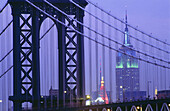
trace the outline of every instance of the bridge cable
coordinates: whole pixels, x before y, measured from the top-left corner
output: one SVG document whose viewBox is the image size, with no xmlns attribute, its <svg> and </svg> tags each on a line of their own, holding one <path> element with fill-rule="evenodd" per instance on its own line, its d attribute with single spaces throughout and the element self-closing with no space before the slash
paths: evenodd
<svg viewBox="0 0 170 111">
<path fill-rule="evenodd" d="M 37 6 L 33 4 L 33 3 L 28 0 L 26 0 L 26 2 L 34 7 L 38 10 L 45 14 L 46 15 L 50 18 L 54 20 L 62 25 L 64 25 L 64 26 L 69 28 L 81 35 L 83 35 L 85 37 L 90 39 L 95 42 L 95 40 L 90 38 L 90 37 L 84 34 L 83 33 L 76 30 L 71 27 L 66 25 L 66 24 L 59 20 L 54 17 L 43 10 Z M 97 41 L 96 40 L 97 43 L 103 45 L 108 48 L 109 48 L 118 52 L 122 52 L 121 53 L 129 56 L 140 60 L 151 64 L 157 65 L 161 67 L 170 69 L 170 67 L 165 66 L 163 65 L 157 64 L 157 63 L 146 60 L 139 57 L 136 57 L 127 53 L 124 52 L 116 49 L 112 47 L 110 47 Z"/>
<path fill-rule="evenodd" d="M 12 69 L 13 65 L 10 67 L 10 68 L 1 75 L 0 76 L 1 79 L 6 73 Z"/>
<path fill-rule="evenodd" d="M 81 35 L 93 41 L 98 43 L 99 44 L 104 46 L 112 50 L 114 50 L 118 52 L 122 52 L 121 53 L 129 56 L 140 60 L 154 65 L 157 65 L 164 68 L 170 69 L 170 67 L 165 66 L 160 64 L 158 64 L 154 62 L 149 61 L 139 57 L 134 57 L 136 56 L 131 55 L 120 50 L 116 49 L 112 47 L 110 47 L 100 42 L 96 41 L 88 36 L 84 34 L 83 33 L 76 30 L 71 27 L 66 25 L 66 24 L 59 20 L 54 17 L 43 10 L 37 6 L 33 4 L 33 3 L 28 0 L 26 0 L 27 3 L 31 5 L 35 8 L 40 11 L 53 20 L 54 20 L 62 25 L 64 25 L 64 26 L 69 28 Z"/>
<path fill-rule="evenodd" d="M 89 85 L 90 92 L 90 96 L 92 96 L 92 83 L 93 85 L 92 77 L 93 79 L 92 74 L 92 43 L 89 39 L 88 46 L 89 44 L 89 76 L 90 74 L 89 79 L 90 80 L 89 83 L 90 87 Z M 91 16 L 89 16 L 89 25 L 91 26 L 92 23 Z M 91 36 L 92 35 L 90 30 L 89 32 L 89 36 Z M 91 10 L 91 8 L 89 5 L 89 10 Z M 98 70 L 97 68 L 96 70 Z M 91 98 L 90 99 L 91 101 Z"/>
<path fill-rule="evenodd" d="M 109 41 L 116 42 L 114 43 L 121 45 L 125 45 L 114 40 L 109 38 L 110 37 L 107 37 L 104 35 L 94 30 L 80 22 L 73 18 L 69 16 L 64 12 L 59 9 L 47 1 L 45 1 L 45 2 L 60 12 L 71 19 L 82 25 L 88 29 L 96 33 L 102 37 L 103 37 L 109 40 Z M 166 63 L 170 64 L 170 62 L 168 62 L 165 60 L 163 60 L 154 56 L 148 54 L 134 49 L 130 47 L 128 47 L 128 48 L 137 52 L 138 53 L 140 53 L 151 58 L 156 59 L 160 61 L 162 61 Z M 122 31 L 121 31 L 124 35 L 126 33 Z M 156 47 L 157 49 L 161 50 L 161 49 Z M 148 44 L 146 43 L 144 42 L 144 44 Z M 153 45 L 150 46 L 154 47 Z M 170 52 L 165 52 L 168 53 Z"/>
<path fill-rule="evenodd" d="M 55 23 L 42 35 L 42 38 L 41 36 L 40 40 L 43 39 L 46 34 L 54 27 Z M 12 48 L 0 61 L 1 63 L 13 50 Z M 25 35 L 27 36 L 29 33 L 29 32 Z M 23 40 L 22 38 L 21 41 Z"/>
<path fill-rule="evenodd" d="M 45 36 L 52 28 L 53 26 L 54 28 L 55 22 L 42 36 L 40 39 L 41 41 Z M 0 61 L 1 63 L 13 50 L 12 48 Z M 11 67 L 0 76 L 0 78 L 4 76 L 9 70 L 10 72 L 10 69 L 14 66 L 12 65 Z M 29 32 L 26 34 L 27 35 Z M 22 38 L 21 41 L 23 40 Z"/>
<path fill-rule="evenodd" d="M 118 31 L 124 34 L 125 34 L 125 32 L 119 29 L 108 23 L 107 23 L 103 20 L 99 18 L 93 14 L 88 11 L 84 8 L 79 5 L 71 0 L 70 1 L 78 7 L 86 12 L 90 15 L 91 15 L 95 18 L 104 23 L 110 27 L 113 28 Z M 159 48 L 150 44 L 143 41 L 131 35 L 129 35 L 130 37 L 138 41 L 150 46 L 151 47 L 153 47 L 164 52 L 165 52 L 169 54 L 170 52 Z M 123 23 L 124 23 L 124 22 L 123 21 Z"/>
<path fill-rule="evenodd" d="M 0 34 L 0 36 L 6 31 L 8 27 L 12 24 L 13 20 L 11 20 L 8 24 L 2 31 Z"/>
<path fill-rule="evenodd" d="M 47 33 L 55 26 L 55 22 L 54 24 L 52 24 L 50 28 L 44 33 L 40 39 L 40 40 L 44 38 Z"/>
<path fill-rule="evenodd" d="M 0 60 L 0 64 L 1 63 L 13 50 L 13 49 L 12 49 Z M 29 32 L 25 35 L 26 37 L 29 33 Z M 24 38 L 23 38 L 19 41 L 21 42 Z"/>
<path fill-rule="evenodd" d="M 1 63 L 13 50 L 12 48 L 0 61 Z"/>
<path fill-rule="evenodd" d="M 98 73 L 99 71 L 98 64 L 99 66 L 98 61 L 98 55 L 99 57 L 98 52 L 99 52 L 98 49 L 98 45 L 96 42 L 95 46 L 96 50 L 96 83 L 97 95 L 99 95 L 99 89 L 98 85 L 100 84 L 99 79 L 100 81 L 99 76 L 98 74 L 100 73 Z M 99 20 L 95 19 L 95 30 L 98 31 L 98 21 Z M 99 40 L 98 39 L 98 35 L 99 34 L 95 33 L 95 41 Z M 95 10 L 95 14 L 97 14 L 98 13 L 96 9 Z M 90 16 L 91 16 L 91 15 L 90 14 Z"/>
<path fill-rule="evenodd" d="M 145 62 L 148 63 L 155 65 L 158 67 L 159 66 L 165 68 L 170 69 L 170 67 L 169 67 L 162 65 L 158 64 L 155 62 L 156 63 L 152 62 L 151 62 L 147 60 L 145 60 L 139 57 L 140 58 L 136 57 L 135 57 L 126 53 L 111 47 L 112 46 L 108 46 L 97 41 L 93 39 L 92 39 L 86 35 L 85 35 L 82 33 L 74 29 L 73 30 L 87 38 L 93 41 L 106 47 L 117 52 L 120 52 L 126 55 L 132 56 L 133 57 L 137 59 Z M 27 0 L 26 0 L 29 4 L 36 8 L 40 11 L 47 15 L 48 16 L 52 19 L 56 20 L 58 22 L 66 27 L 73 29 L 69 26 L 68 26 L 55 18 L 50 15 L 36 6 Z M 0 77 L 1 78 L 9 71 L 11 70 L 13 66 L 11 66 L 8 70 L 3 73 Z"/>
<path fill-rule="evenodd" d="M 170 46 L 170 44 L 155 37 L 153 37 L 153 36 L 142 31 L 129 24 L 127 24 L 127 25 L 133 29 L 138 31 L 143 34 L 153 39 L 155 39 L 155 40 L 167 45 Z M 94 3 L 89 0 L 87 0 L 88 2 L 94 6 L 107 14 L 113 18 L 121 22 L 122 23 L 126 24 L 125 22 L 120 19 L 116 17 L 110 13 L 106 11 L 100 7 L 98 6 Z"/>
<path fill-rule="evenodd" d="M 0 13 L 2 13 L 4 9 L 5 9 L 8 4 L 8 2 L 7 2 L 4 7 L 0 10 Z"/>
</svg>

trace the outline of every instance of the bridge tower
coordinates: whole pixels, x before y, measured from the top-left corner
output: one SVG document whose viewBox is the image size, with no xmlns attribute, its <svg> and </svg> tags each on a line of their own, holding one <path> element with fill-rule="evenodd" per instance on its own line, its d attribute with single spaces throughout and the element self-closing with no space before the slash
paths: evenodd
<svg viewBox="0 0 170 111">
<path fill-rule="evenodd" d="M 12 9 L 13 23 L 13 65 L 14 63 L 13 72 L 13 96 L 8 97 L 14 104 L 14 111 L 22 111 L 22 103 L 27 102 L 32 103 L 33 110 L 40 110 L 41 95 L 40 94 L 40 71 L 39 48 L 40 45 L 39 38 L 40 27 L 42 23 L 48 16 L 43 13 L 39 10 L 38 10 L 25 0 L 7 0 L 10 4 Z M 82 36 L 74 31 L 64 26 L 53 20 L 56 25 L 58 30 L 59 64 L 59 102 L 60 106 L 64 107 L 67 102 L 72 103 L 73 101 L 77 103 L 83 103 L 79 101 L 85 98 L 85 91 L 84 58 L 84 40 Z M 83 26 L 79 24 L 74 22 L 68 17 L 64 15 L 53 7 L 48 4 L 42 0 L 28 0 L 42 9 L 49 14 L 64 23 L 83 33 Z M 49 2 L 69 15 L 75 16 L 74 18 L 83 23 L 84 11 L 80 9 L 74 5 L 68 0 L 48 0 Z M 85 0 L 75 0 L 73 1 L 84 7 L 88 4 Z M 71 95 L 72 99 L 69 99 Z"/>
</svg>

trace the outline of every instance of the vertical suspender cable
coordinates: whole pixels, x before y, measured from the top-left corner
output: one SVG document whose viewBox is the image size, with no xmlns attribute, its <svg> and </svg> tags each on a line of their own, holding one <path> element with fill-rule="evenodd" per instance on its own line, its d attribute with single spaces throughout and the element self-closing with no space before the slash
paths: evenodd
<svg viewBox="0 0 170 111">
<path fill-rule="evenodd" d="M 152 90 L 153 100 L 155 97 L 155 72 L 154 74 L 155 70 L 155 65 L 154 64 L 150 65 L 152 66 L 151 69 L 152 79 L 152 83 L 153 87 L 152 85 Z M 154 51 L 155 53 L 154 48 L 151 47 L 149 51 L 149 53 L 150 51 L 152 55 L 153 54 L 154 56 Z M 151 39 L 149 39 L 151 44 L 154 45 L 154 40 L 153 43 Z M 153 62 L 156 62 L 154 61 L 156 60 L 152 59 Z"/>
<path fill-rule="evenodd" d="M 150 94 L 150 98 L 152 99 L 152 90 L 153 90 L 153 73 L 152 73 L 152 69 L 154 69 L 152 68 L 152 64 L 150 64 L 148 63 L 148 76 L 149 76 L 149 81 L 151 81 L 151 83 L 150 83 L 150 87 L 149 87 L 150 88 L 149 90 L 151 93 L 149 93 Z M 151 54 L 152 55 L 152 51 L 151 50 L 152 50 L 152 47 L 148 47 L 148 54 Z M 152 44 L 152 41 L 151 38 L 148 38 L 149 43 Z M 150 61 L 152 61 L 152 58 L 150 59 Z M 149 60 L 149 59 L 148 59 Z"/>
<path fill-rule="evenodd" d="M 89 71 L 90 77 L 89 75 L 90 79 L 89 78 L 90 82 L 89 84 L 90 88 L 90 96 L 92 96 L 92 83 L 93 85 L 92 78 L 93 78 L 92 75 L 92 56 L 91 51 L 92 51 L 91 47 L 92 49 L 91 45 L 91 41 L 89 38 L 89 46 L 88 44 L 89 48 Z M 92 24 L 91 20 L 92 18 L 90 14 L 89 17 L 89 24 L 90 28 L 92 25 L 90 24 Z M 91 32 L 89 29 L 89 37 L 92 37 Z M 91 11 L 91 5 L 89 5 L 89 11 Z M 91 102 L 91 97 L 90 100 Z"/>
<path fill-rule="evenodd" d="M 165 79 L 164 77 L 165 82 L 164 80 L 165 83 L 165 87 L 164 85 L 166 91 L 166 68 L 162 68 L 164 69 L 164 73 Z M 165 56 L 162 58 L 166 59 L 166 53 L 165 52 L 163 56 Z M 164 48 L 165 50 L 166 48 L 166 44 L 163 44 Z M 166 63 L 162 64 L 165 65 L 166 65 Z M 166 43 L 166 40 L 165 41 Z"/>
<path fill-rule="evenodd" d="M 98 93 L 99 89 L 99 85 L 98 87 L 99 83 L 99 79 L 98 81 L 99 77 L 98 79 L 99 75 L 98 77 L 99 74 L 98 71 L 99 73 L 98 68 L 98 43 L 95 43 L 96 51 L 96 82 L 97 96 L 98 96 L 99 91 Z M 97 33 L 98 31 L 98 21 L 99 20 L 95 19 L 95 29 Z M 98 35 L 99 34 L 95 33 L 95 41 L 98 41 Z M 95 8 L 95 15 L 98 15 L 97 8 Z"/>
<path fill-rule="evenodd" d="M 110 80 L 109 81 L 110 85 L 109 83 L 110 87 L 110 95 L 109 102 L 112 103 L 112 92 L 113 94 L 112 89 L 112 79 L 113 81 L 112 76 L 112 50 L 109 49 L 109 78 Z M 112 28 L 108 27 L 108 34 L 111 39 L 111 29 Z M 108 23 L 111 23 L 110 18 L 110 16 L 108 16 Z M 109 47 L 112 47 L 111 42 L 109 39 Z"/>
<path fill-rule="evenodd" d="M 160 85 L 160 79 L 159 75 L 160 71 L 160 69 L 157 65 L 157 86 L 158 90 L 161 90 Z M 158 49 L 157 51 L 156 49 L 156 54 L 159 55 Z M 156 42 L 156 43 L 159 47 L 159 42 L 157 41 Z M 159 60 L 158 63 L 159 64 L 160 64 Z"/>
<path fill-rule="evenodd" d="M 104 82 L 106 82 L 105 79 L 106 78 L 105 73 L 105 48 L 102 44 L 102 51 L 103 65 L 103 78 Z M 104 28 L 105 30 L 105 26 L 103 22 L 102 21 L 102 25 L 101 23 L 102 27 L 101 31 L 102 29 L 102 33 L 104 36 L 105 31 Z M 103 97 L 104 95 L 104 102 L 106 102 L 105 99 L 105 92 L 106 88 L 105 84 L 107 83 L 104 83 L 105 90 L 103 90 L 103 95 L 104 93 Z M 101 12 L 101 16 L 104 20 L 104 14 L 105 13 Z M 102 38 L 102 43 L 105 44 L 105 41 L 103 36 Z"/>
<path fill-rule="evenodd" d="M 114 38 L 115 38 L 115 40 L 118 40 L 119 37 L 118 36 L 117 30 L 114 31 Z M 116 87 L 118 87 L 116 83 L 116 76 L 118 76 L 116 75 L 116 70 L 115 71 L 114 73 L 115 73 L 114 78 L 115 78 L 115 82 L 114 82 L 114 89 L 116 89 Z M 118 94 L 119 93 L 117 90 L 115 90 L 116 97 L 115 97 L 116 99 L 115 99 L 116 101 L 115 102 L 118 100 L 118 97 L 119 97 Z M 118 44 L 117 43 L 115 43 L 115 49 L 120 50 L 118 49 Z M 114 25 L 115 25 L 115 27 L 117 27 L 117 21 L 116 20 L 114 20 Z M 115 56 L 114 57 L 116 57 L 117 56 L 118 51 L 115 51 Z M 115 69 L 116 69 L 116 64 L 115 64 Z M 115 63 L 118 61 L 115 61 Z M 115 59 L 116 60 L 116 59 Z M 119 99 L 120 99 L 120 98 Z"/>
<path fill-rule="evenodd" d="M 44 64 L 45 68 L 44 73 L 45 71 L 44 76 L 45 74 L 44 78 L 45 76 L 44 80 L 45 78 L 45 83 L 43 87 L 44 87 L 44 92 L 45 90 L 44 94 L 45 92 L 44 104 L 44 108 L 46 108 L 46 103 L 47 105 L 46 99 L 47 93 L 46 88 L 47 90 L 47 83 L 48 85 L 47 81 L 48 82 L 47 78 L 49 77 L 47 77 L 48 71 L 48 38 L 45 42 L 44 40 L 44 46 L 43 50 L 44 48 L 43 55 L 44 55 L 46 56 L 42 59 L 46 62 L 44 62 L 45 66 Z M 47 25 L 49 24 L 45 23 L 43 23 Z M 44 28 L 44 30 L 45 30 L 45 29 Z M 48 35 L 47 34 L 47 36 L 48 36 Z"/>
</svg>

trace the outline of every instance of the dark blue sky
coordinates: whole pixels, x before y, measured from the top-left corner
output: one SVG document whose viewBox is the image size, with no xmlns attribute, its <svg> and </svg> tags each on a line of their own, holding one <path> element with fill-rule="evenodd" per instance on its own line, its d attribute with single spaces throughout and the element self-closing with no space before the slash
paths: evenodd
<svg viewBox="0 0 170 111">
<path fill-rule="evenodd" d="M 121 19 L 123 19 L 125 14 L 125 11 L 127 8 L 128 12 L 128 22 L 133 26 L 138 26 L 138 28 L 148 33 L 152 33 L 153 35 L 154 36 L 163 40 L 168 39 L 170 35 L 170 1 L 168 0 L 90 0 L 94 2 L 94 3 L 98 3 L 98 5 L 108 11 L 111 11 L 112 14 Z M 168 43 L 170 40 L 169 38 Z"/>
<path fill-rule="evenodd" d="M 131 25 L 136 26 L 137 26 L 144 31 L 148 33 L 152 33 L 154 36 L 163 40 L 168 39 L 170 35 L 170 6 L 170 1 L 168 0 L 90 0 L 97 4 L 104 9 L 108 11 L 111 11 L 111 13 L 119 18 L 123 19 L 124 17 L 125 11 L 127 8 L 128 12 L 128 21 Z M 0 9 L 1 9 L 7 0 L 0 0 Z M 170 41 L 169 39 L 168 41 Z"/>
</svg>

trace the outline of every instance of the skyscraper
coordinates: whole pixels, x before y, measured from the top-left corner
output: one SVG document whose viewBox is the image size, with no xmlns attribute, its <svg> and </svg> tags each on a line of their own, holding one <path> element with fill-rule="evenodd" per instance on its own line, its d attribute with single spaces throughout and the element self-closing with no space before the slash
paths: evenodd
<svg viewBox="0 0 170 111">
<path fill-rule="evenodd" d="M 122 46 L 121 46 L 119 50 L 121 52 L 117 52 L 116 61 L 116 97 L 117 101 L 121 101 L 131 98 L 131 99 L 135 98 L 136 94 L 135 92 L 139 92 L 139 73 L 138 60 L 134 57 L 136 57 L 136 52 L 134 50 L 133 46 L 130 42 L 128 27 L 127 22 L 127 13 L 125 17 L 126 22 L 125 27 L 124 42 Z"/>
</svg>

